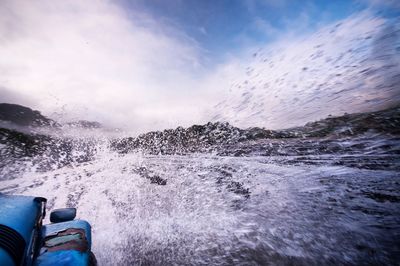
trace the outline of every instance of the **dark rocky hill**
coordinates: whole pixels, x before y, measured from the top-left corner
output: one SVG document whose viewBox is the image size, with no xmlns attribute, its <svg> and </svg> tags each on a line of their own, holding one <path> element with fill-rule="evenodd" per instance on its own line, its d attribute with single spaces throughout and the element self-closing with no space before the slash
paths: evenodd
<svg viewBox="0 0 400 266">
<path fill-rule="evenodd" d="M 33 110 L 27 107 L 15 104 L 5 103 L 0 103 L 0 120 L 8 122 L 20 126 L 26 126 L 37 127 L 46 126 L 50 127 L 57 126 L 56 122 L 44 116 L 38 111 Z"/>
<path fill-rule="evenodd" d="M 95 154 L 96 148 L 95 146 L 96 142 L 92 139 L 80 139 L 58 138 L 41 134 L 21 132 L 14 130 L 4 128 L 0 128 L 0 179 L 10 179 L 14 178 L 13 173 L 17 173 L 26 167 L 34 167 L 38 171 L 45 171 L 58 168 L 75 163 L 85 162 L 91 160 Z"/>
<path fill-rule="evenodd" d="M 361 136 L 366 133 L 391 135 L 396 136 L 400 135 L 400 106 L 380 111 L 367 113 L 349 114 L 338 117 L 331 117 L 315 122 L 309 123 L 302 127 L 280 130 L 268 130 L 261 128 L 240 129 L 227 123 L 208 123 L 204 125 L 195 125 L 185 129 L 181 127 L 160 131 L 146 133 L 134 138 L 130 137 L 114 140 L 111 145 L 117 151 L 124 153 L 136 150 L 143 150 L 152 154 L 183 154 L 193 152 L 216 152 L 225 154 L 233 148 L 242 147 L 240 154 L 247 154 L 246 150 L 254 151 L 256 146 L 268 145 L 264 150 L 271 150 L 270 154 L 278 155 L 286 152 L 280 152 L 282 146 L 287 146 L 286 153 L 289 149 L 293 154 L 302 154 L 306 151 L 319 153 L 324 152 L 330 153 L 341 149 L 340 147 L 322 144 L 331 143 L 338 139 Z M 312 139 L 319 139 L 318 145 L 314 145 L 312 150 L 307 142 L 316 142 Z"/>
<path fill-rule="evenodd" d="M 150 154 L 174 154 L 181 155 L 193 153 L 212 153 L 223 156 L 274 156 L 274 158 L 291 156 L 294 161 L 286 160 L 292 163 L 325 163 L 345 165 L 372 169 L 399 169 L 400 141 L 400 107 L 370 113 L 348 114 L 338 117 L 331 117 L 315 122 L 309 123 L 302 127 L 280 130 L 268 130 L 261 128 L 240 129 L 227 123 L 208 123 L 204 125 L 196 125 L 186 128 L 179 127 L 162 131 L 149 132 L 135 137 L 109 139 L 109 145 L 111 149 L 120 153 L 125 153 L 139 151 Z M 91 160 L 96 155 L 96 138 L 70 138 L 51 136 L 43 134 L 20 132 L 14 129 L 0 128 L 0 175 L 2 171 L 11 172 L 10 168 L 21 169 L 26 161 L 43 170 L 61 167 L 76 162 L 83 162 Z M 311 157 L 321 155 L 328 155 L 324 159 L 316 160 Z M 42 119 L 44 125 L 50 125 L 53 122 Z"/>
<path fill-rule="evenodd" d="M 306 137 L 318 137 L 337 136 L 335 137 L 352 136 L 362 134 L 368 131 L 378 133 L 387 133 L 395 135 L 400 135 L 400 106 L 395 107 L 375 112 L 365 113 L 346 114 L 338 117 L 331 117 L 315 122 L 307 123 L 304 127 L 293 128 L 291 131 Z"/>
</svg>

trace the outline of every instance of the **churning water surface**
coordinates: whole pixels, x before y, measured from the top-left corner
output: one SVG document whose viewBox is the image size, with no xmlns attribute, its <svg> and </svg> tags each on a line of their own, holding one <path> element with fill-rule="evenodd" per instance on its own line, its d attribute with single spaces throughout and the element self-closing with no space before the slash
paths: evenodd
<svg viewBox="0 0 400 266">
<path fill-rule="evenodd" d="M 173 155 L 145 155 L 140 153 L 120 154 L 111 151 L 106 147 L 99 146 L 94 160 L 46 172 L 24 170 L 17 179 L 0 181 L 0 193 L 43 196 L 48 198 L 48 209 L 63 207 L 77 207 L 78 217 L 89 221 L 93 228 L 93 249 L 100 265 L 164 265 L 169 264 L 192 265 L 293 265 L 352 264 L 397 264 L 400 259 L 400 188 L 399 175 L 396 170 L 372 170 L 341 166 L 318 165 L 307 163 L 284 163 L 296 158 L 262 157 L 257 156 L 237 157 L 197 154 L 183 156 Z"/>
</svg>

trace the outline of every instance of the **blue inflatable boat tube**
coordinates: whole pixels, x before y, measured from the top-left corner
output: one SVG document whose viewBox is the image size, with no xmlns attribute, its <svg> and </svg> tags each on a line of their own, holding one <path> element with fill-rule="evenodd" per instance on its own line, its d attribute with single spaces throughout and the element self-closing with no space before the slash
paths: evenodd
<svg viewBox="0 0 400 266">
<path fill-rule="evenodd" d="M 91 226 L 87 221 L 81 220 L 74 220 L 76 209 L 60 209 L 53 212 L 52 218 L 53 223 L 46 225 L 42 225 L 42 221 L 45 215 L 46 198 L 23 196 L 12 196 L 0 194 L 0 266 L 29 266 L 33 265 L 38 266 L 44 266 L 55 265 L 59 266 L 80 265 L 96 265 L 96 260 L 91 250 L 92 239 L 91 232 Z"/>
</svg>

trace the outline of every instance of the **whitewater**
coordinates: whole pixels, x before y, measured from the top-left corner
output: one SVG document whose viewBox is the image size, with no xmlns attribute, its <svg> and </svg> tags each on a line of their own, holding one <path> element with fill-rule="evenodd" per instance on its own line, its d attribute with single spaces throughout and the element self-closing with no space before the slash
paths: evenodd
<svg viewBox="0 0 400 266">
<path fill-rule="evenodd" d="M 19 178 L 1 181 L 0 193 L 42 196 L 48 197 L 48 209 L 74 207 L 78 209 L 78 218 L 89 220 L 93 227 L 93 248 L 100 265 L 152 265 L 157 264 L 204 265 L 208 264 L 219 265 L 235 264 L 244 265 L 265 265 L 375 264 L 395 264 L 400 258 L 399 248 L 400 220 L 398 171 L 360 169 L 351 167 L 284 163 L 280 157 L 268 157 L 262 156 L 242 157 L 220 156 L 211 154 L 173 155 L 147 155 L 140 152 L 125 154 L 110 151 L 105 142 L 99 142 L 95 159 L 46 172 L 28 171 L 21 173 Z M 167 184 L 161 185 L 151 181 L 147 176 L 160 176 Z"/>
</svg>

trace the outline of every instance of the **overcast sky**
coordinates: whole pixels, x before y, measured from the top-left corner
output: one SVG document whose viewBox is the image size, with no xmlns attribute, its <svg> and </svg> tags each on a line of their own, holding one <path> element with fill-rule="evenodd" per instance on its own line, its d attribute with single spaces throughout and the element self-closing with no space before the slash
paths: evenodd
<svg viewBox="0 0 400 266">
<path fill-rule="evenodd" d="M 210 109 L 224 97 L 233 81 L 243 72 L 253 53 L 259 48 L 287 39 L 300 38 L 329 24 L 361 12 L 368 12 L 396 20 L 398 16 L 398 1 L 383 1 L 343 0 L 331 1 L 248 0 L 239 1 L 231 0 L 118 0 L 114 1 L 98 0 L 83 1 L 79 0 L 60 1 L 48 0 L 27 1 L 13 0 L 0 0 L 0 102 L 11 102 L 26 105 L 54 118 L 67 120 L 80 119 L 96 120 L 117 127 L 128 127 L 140 131 L 207 122 Z"/>
</svg>

